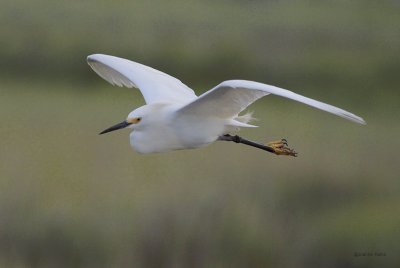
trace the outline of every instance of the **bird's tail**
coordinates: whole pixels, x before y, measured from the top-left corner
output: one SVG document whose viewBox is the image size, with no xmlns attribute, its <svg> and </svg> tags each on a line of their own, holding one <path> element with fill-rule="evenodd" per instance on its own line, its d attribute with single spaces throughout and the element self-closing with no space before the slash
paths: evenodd
<svg viewBox="0 0 400 268">
<path fill-rule="evenodd" d="M 253 114 L 253 112 L 247 112 L 246 114 L 238 116 L 231 120 L 231 125 L 235 127 L 249 127 L 247 128 L 257 127 L 257 126 L 249 124 L 248 123 L 252 121 L 257 120 L 252 116 Z"/>
</svg>

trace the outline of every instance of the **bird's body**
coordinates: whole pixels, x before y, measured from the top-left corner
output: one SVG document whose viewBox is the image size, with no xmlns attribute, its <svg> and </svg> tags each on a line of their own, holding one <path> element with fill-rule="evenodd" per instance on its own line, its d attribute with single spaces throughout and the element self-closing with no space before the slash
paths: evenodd
<svg viewBox="0 0 400 268">
<path fill-rule="evenodd" d="M 248 124 L 252 115 L 238 115 L 252 103 L 261 97 L 271 94 L 277 95 L 292 99 L 334 114 L 358 123 L 365 124 L 363 119 L 342 109 L 300 95 L 284 89 L 256 82 L 243 80 L 233 80 L 225 81 L 214 88 L 197 97 L 193 91 L 177 79 L 150 67 L 117 57 L 99 54 L 88 56 L 88 62 L 95 72 L 114 85 L 139 88 L 143 95 L 147 104 L 131 112 L 125 121 L 105 130 L 101 134 L 115 130 L 128 127 L 133 129 L 130 135 L 130 143 L 134 150 L 140 153 L 154 153 L 174 150 L 196 148 L 207 145 L 217 140 L 225 140 L 243 143 L 276 153 L 293 155 L 296 153 L 285 146 L 286 142 L 273 143 L 274 148 L 268 147 L 264 148 L 260 145 L 229 134 L 243 127 L 256 127 Z"/>
<path fill-rule="evenodd" d="M 205 117 L 193 115 L 182 117 L 176 115 L 176 111 L 178 111 L 185 105 L 173 103 L 155 103 L 143 106 L 133 111 L 130 115 L 132 117 L 138 117 L 142 118 L 141 123 L 134 126 L 134 130 L 130 134 L 130 144 L 138 153 L 154 153 L 174 150 L 194 148 L 202 147 L 217 140 L 219 136 L 229 132 L 233 129 L 229 125 L 229 120 L 215 117 Z"/>
</svg>

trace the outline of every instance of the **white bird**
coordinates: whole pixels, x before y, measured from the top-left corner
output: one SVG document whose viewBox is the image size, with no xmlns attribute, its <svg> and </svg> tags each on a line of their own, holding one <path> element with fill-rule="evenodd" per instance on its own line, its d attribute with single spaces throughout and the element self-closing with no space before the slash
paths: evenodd
<svg viewBox="0 0 400 268">
<path fill-rule="evenodd" d="M 167 151 L 202 147 L 219 140 L 232 141 L 249 145 L 280 155 L 289 155 L 296 156 L 296 152 L 289 148 L 285 139 L 270 143 L 265 145 L 247 140 L 236 135 L 229 135 L 244 127 L 257 127 L 249 124 L 252 114 L 238 115 L 256 100 L 270 94 L 276 95 L 288 98 L 339 116 L 357 123 L 366 124 L 362 118 L 340 108 L 308 98 L 287 90 L 273 86 L 251 81 L 241 80 L 229 80 L 221 83 L 212 89 L 198 96 L 190 88 L 174 77 L 152 68 L 129 60 L 113 56 L 100 54 L 95 54 L 87 57 L 88 64 L 99 75 L 113 85 L 139 88 L 147 104 L 132 111 L 124 121 L 101 132 L 100 134 L 124 128 L 129 128 L 133 129 L 130 135 L 130 143 L 132 148 L 139 153 L 154 153 Z"/>
</svg>

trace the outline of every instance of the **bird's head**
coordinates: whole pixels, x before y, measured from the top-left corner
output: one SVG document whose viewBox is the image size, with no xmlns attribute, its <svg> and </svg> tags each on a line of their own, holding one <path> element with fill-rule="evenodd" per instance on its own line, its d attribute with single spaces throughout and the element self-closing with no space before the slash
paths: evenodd
<svg viewBox="0 0 400 268">
<path fill-rule="evenodd" d="M 108 128 L 98 134 L 103 134 L 117 130 L 127 128 L 135 129 L 142 125 L 143 118 L 145 118 L 146 117 L 144 109 L 141 109 L 142 107 L 131 112 L 124 121 L 121 122 Z"/>
<path fill-rule="evenodd" d="M 157 125 L 161 124 L 159 123 L 164 124 L 169 114 L 177 107 L 172 106 L 168 103 L 156 103 L 154 104 L 150 104 L 142 106 L 134 110 L 127 116 L 126 120 L 122 121 L 122 122 L 108 128 L 100 133 L 98 134 L 103 134 L 120 129 L 126 128 L 130 128 L 134 130 L 143 130 L 149 127 L 159 126 Z"/>
</svg>

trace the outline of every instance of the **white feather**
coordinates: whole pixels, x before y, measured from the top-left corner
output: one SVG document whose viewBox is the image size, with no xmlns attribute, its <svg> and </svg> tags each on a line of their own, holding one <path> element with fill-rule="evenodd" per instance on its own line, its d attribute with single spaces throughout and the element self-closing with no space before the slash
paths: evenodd
<svg viewBox="0 0 400 268">
<path fill-rule="evenodd" d="M 96 73 L 113 85 L 139 88 L 147 104 L 132 111 L 128 116 L 127 121 L 132 123 L 126 126 L 134 130 L 130 136 L 131 146 L 137 151 L 142 153 L 163 152 L 173 150 L 203 147 L 219 139 L 223 135 L 237 130 L 242 127 L 257 127 L 249 124 L 252 118 L 251 113 L 240 116 L 238 114 L 255 101 L 269 94 L 273 94 L 294 100 L 328 112 L 361 124 L 366 124 L 362 118 L 340 108 L 302 96 L 293 92 L 277 87 L 251 81 L 239 80 L 233 80 L 225 81 L 198 97 L 191 89 L 175 78 L 152 68 L 129 60 L 107 55 L 96 54 L 88 57 L 88 63 Z M 103 133 L 118 129 L 121 123 L 102 132 Z"/>
<path fill-rule="evenodd" d="M 121 87 L 124 86 L 130 88 L 134 87 L 139 88 L 147 104 L 159 102 L 187 103 L 197 97 L 193 91 L 179 80 L 167 74 L 147 66 L 125 59 L 113 56 L 98 54 L 87 56 L 87 61 L 90 66 L 97 74 L 110 83 Z"/>
<path fill-rule="evenodd" d="M 300 95 L 288 90 L 256 82 L 243 80 L 229 80 L 223 82 L 217 86 L 203 94 L 176 112 L 182 114 L 194 114 L 204 116 L 211 116 L 211 115 L 223 118 L 235 117 L 253 102 L 262 97 L 267 95 L 272 94 L 288 98 L 294 100 L 339 116 L 357 123 L 365 124 L 365 121 L 360 117 L 337 107 Z"/>
</svg>

